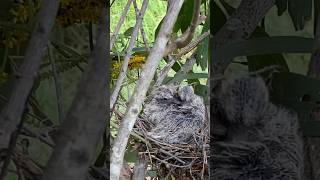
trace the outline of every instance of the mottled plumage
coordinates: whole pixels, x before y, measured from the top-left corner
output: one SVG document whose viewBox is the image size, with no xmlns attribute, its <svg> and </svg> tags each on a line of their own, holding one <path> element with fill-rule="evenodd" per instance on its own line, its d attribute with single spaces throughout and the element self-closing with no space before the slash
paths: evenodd
<svg viewBox="0 0 320 180">
<path fill-rule="evenodd" d="M 256 76 L 244 76 L 227 81 L 224 83 L 220 99 L 221 105 L 225 112 L 227 124 L 227 137 L 220 141 L 216 141 L 212 143 L 212 152 L 210 172 L 212 179 L 227 180 L 300 180 L 303 172 L 303 156 L 302 147 L 303 145 L 298 128 L 298 119 L 296 114 L 285 109 L 273 105 L 269 100 L 268 90 L 261 78 Z"/>
<path fill-rule="evenodd" d="M 148 134 L 153 138 L 170 144 L 177 144 L 188 143 L 192 138 L 194 133 L 195 133 L 203 126 L 205 117 L 205 109 L 202 98 L 196 95 L 195 95 L 193 90 L 191 86 L 178 87 L 171 85 L 164 85 L 159 87 L 152 91 L 148 98 L 146 102 L 144 111 L 144 115 L 147 120 L 153 124 L 152 128 Z"/>
</svg>

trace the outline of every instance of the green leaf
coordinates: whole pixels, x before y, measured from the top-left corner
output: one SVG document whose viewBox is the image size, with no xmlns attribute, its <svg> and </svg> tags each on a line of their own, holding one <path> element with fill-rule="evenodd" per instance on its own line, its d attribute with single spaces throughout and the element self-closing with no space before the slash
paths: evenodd
<svg viewBox="0 0 320 180">
<path fill-rule="evenodd" d="M 276 4 L 278 11 L 277 10 L 278 16 L 281 16 L 287 9 L 288 4 L 288 0 L 276 0 Z"/>
<path fill-rule="evenodd" d="M 191 23 L 193 14 L 194 4 L 194 0 L 185 0 L 183 4 L 180 11 L 176 22 L 173 29 L 173 32 L 177 33 L 180 29 L 183 32 L 187 30 Z"/>
<path fill-rule="evenodd" d="M 208 64 L 208 59 L 209 41 L 209 36 L 207 36 L 199 45 L 197 48 L 196 59 L 197 64 L 204 70 L 207 68 Z M 202 32 L 203 33 L 207 32 L 209 30 L 209 26 L 210 20 L 208 17 L 204 25 Z"/>
<path fill-rule="evenodd" d="M 125 36 L 131 36 L 133 32 L 134 28 L 135 27 L 131 27 L 127 29 L 124 33 Z"/>
<path fill-rule="evenodd" d="M 224 8 L 227 12 L 230 16 L 235 10 L 235 8 L 228 4 L 225 0 L 222 0 L 220 1 Z"/>
<path fill-rule="evenodd" d="M 312 11 L 312 0 L 292 0 L 288 1 L 288 11 L 293 23 L 296 30 L 301 30 L 304 28 L 306 20 L 307 20 L 311 19 Z"/>
<path fill-rule="evenodd" d="M 249 71 L 255 71 L 269 66 L 276 65 L 280 67 L 281 71 L 289 71 L 289 68 L 287 64 L 285 59 L 282 54 L 268 54 L 266 55 L 259 55 L 247 56 L 248 65 Z M 253 32 L 252 36 L 255 37 L 269 37 L 269 36 L 262 27 L 257 27 L 255 31 Z"/>
<path fill-rule="evenodd" d="M 159 23 L 155 31 L 155 35 L 154 39 L 156 39 L 160 30 L 161 26 L 163 22 L 164 18 L 163 18 Z"/>
<path fill-rule="evenodd" d="M 203 97 L 204 103 L 207 104 L 209 103 L 209 87 L 205 85 L 199 84 L 197 84 L 194 89 L 195 93 L 196 94 L 202 97 Z"/>
<path fill-rule="evenodd" d="M 224 13 L 223 12 L 215 2 L 214 1 L 210 3 L 211 7 L 210 8 L 210 16 L 213 18 L 210 18 L 210 33 L 214 35 L 215 34 L 219 31 L 221 27 L 225 24 L 227 19 Z"/>
<path fill-rule="evenodd" d="M 238 56 L 245 56 L 266 54 L 289 53 L 311 53 L 313 45 L 313 39 L 309 38 L 298 37 L 290 36 L 281 36 L 277 37 L 270 37 L 256 38 L 244 41 L 242 40 L 236 41 L 216 50 L 215 53 L 212 53 L 213 59 L 219 59 L 225 62 Z"/>
</svg>

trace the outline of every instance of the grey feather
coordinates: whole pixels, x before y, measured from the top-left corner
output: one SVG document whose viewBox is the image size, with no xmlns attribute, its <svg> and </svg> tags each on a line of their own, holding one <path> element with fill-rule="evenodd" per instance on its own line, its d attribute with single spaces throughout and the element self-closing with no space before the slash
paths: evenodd
<svg viewBox="0 0 320 180">
<path fill-rule="evenodd" d="M 199 130 L 203 126 L 205 117 L 205 109 L 202 98 L 194 94 L 193 88 L 191 86 L 187 86 L 179 87 L 171 85 L 164 85 L 159 87 L 152 91 L 146 102 L 144 112 L 146 119 L 153 124 L 153 125 L 148 135 L 155 139 L 171 144 L 175 144 L 188 143 L 192 138 L 193 134 Z"/>
<path fill-rule="evenodd" d="M 227 81 L 224 83 L 221 97 L 222 105 L 226 113 L 228 124 L 227 137 L 222 141 L 212 143 L 212 153 L 210 169 L 211 177 L 221 180 L 256 180 L 260 179 L 269 180 L 300 180 L 303 173 L 303 143 L 300 135 L 297 115 L 293 112 L 276 106 L 269 102 L 269 97 L 267 88 L 261 78 L 256 76 L 244 76 Z"/>
</svg>

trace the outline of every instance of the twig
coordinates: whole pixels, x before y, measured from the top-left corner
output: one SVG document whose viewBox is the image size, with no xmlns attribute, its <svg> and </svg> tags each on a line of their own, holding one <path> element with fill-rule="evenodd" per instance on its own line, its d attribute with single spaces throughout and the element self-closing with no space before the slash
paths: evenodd
<svg viewBox="0 0 320 180">
<path fill-rule="evenodd" d="M 49 43 L 47 47 L 48 53 L 48 57 L 51 64 L 51 67 L 53 75 L 54 82 L 56 93 L 57 103 L 59 119 L 59 121 L 61 124 L 64 116 L 63 99 L 62 92 L 62 88 L 59 73 L 58 75 L 57 70 L 55 60 L 52 53 L 52 49 L 50 44 Z"/>
<path fill-rule="evenodd" d="M 48 42 L 48 38 L 54 23 L 55 18 L 58 10 L 60 0 L 44 0 L 38 14 L 38 18 L 36 22 L 25 52 L 22 65 L 20 67 L 14 87 L 8 102 L 4 107 L 1 112 L 0 117 L 0 151 L 7 148 L 9 143 L 11 134 L 15 131 L 16 128 L 19 123 L 25 107 L 26 102 L 32 88 L 40 66 L 42 58 L 45 52 L 44 50 Z"/>
<path fill-rule="evenodd" d="M 166 65 L 160 72 L 157 80 L 155 84 L 155 86 L 160 86 L 163 82 L 168 73 L 172 67 L 177 61 L 177 59 L 172 57 L 173 56 L 168 55 L 169 59 L 169 61 Z"/>
<path fill-rule="evenodd" d="M 122 14 L 118 22 L 116 27 L 110 40 L 110 51 L 111 51 L 113 47 L 119 33 L 121 27 L 124 22 L 125 19 L 128 12 L 130 6 L 133 0 L 128 0 L 128 1 L 123 11 L 122 10 Z M 113 2 L 112 3 L 113 5 Z"/>
<path fill-rule="evenodd" d="M 184 55 L 191 51 L 193 49 L 198 46 L 198 44 L 202 42 L 204 39 L 210 35 L 210 31 L 208 31 L 202 34 L 195 40 L 188 44 L 185 48 L 181 49 L 181 50 L 176 56 L 177 59 L 179 59 Z"/>
<path fill-rule="evenodd" d="M 192 40 L 195 30 L 199 23 L 198 19 L 199 19 L 201 3 L 201 0 L 194 0 L 194 6 L 193 15 L 190 27 L 177 39 L 173 42 L 168 44 L 168 45 L 165 52 L 165 56 L 169 54 L 175 50 L 179 48 L 181 48 L 185 46 Z"/>
<path fill-rule="evenodd" d="M 145 13 L 149 0 L 144 0 L 142 6 L 141 10 L 138 17 L 133 31 L 131 37 L 128 48 L 126 50 L 126 54 L 124 58 L 122 66 L 115 86 L 110 98 L 110 107 L 112 110 L 114 106 L 117 99 L 122 86 L 122 84 L 126 76 L 127 71 L 128 67 L 129 60 L 131 56 L 132 51 L 135 45 L 137 37 L 138 37 L 139 28 L 141 27 L 143 17 Z"/>
<path fill-rule="evenodd" d="M 115 0 L 113 0 L 110 5 L 110 7 L 114 4 Z"/>
<path fill-rule="evenodd" d="M 150 49 L 146 35 L 144 29 L 143 24 L 143 20 L 140 28 L 140 31 L 145 47 L 148 52 L 150 51 Z M 138 17 L 139 13 L 139 10 L 137 6 L 136 0 L 134 0 L 133 3 L 137 19 L 138 19 L 139 15 Z"/>
<path fill-rule="evenodd" d="M 122 123 L 118 132 L 116 139 L 112 148 L 111 160 L 110 169 L 111 174 L 110 179 L 114 180 L 118 180 L 120 173 L 123 161 L 124 154 L 129 137 L 134 125 L 142 104 L 146 96 L 147 90 L 149 87 L 155 73 L 156 69 L 160 62 L 164 54 L 166 45 L 169 39 L 169 36 L 176 21 L 179 12 L 183 3 L 183 0 L 171 0 L 167 2 L 171 3 L 170 4 L 166 15 L 161 26 L 158 36 L 155 41 L 154 45 L 151 50 L 144 66 L 142 70 L 140 78 L 138 81 L 132 96 L 131 97 L 125 116 L 122 120 Z"/>
<path fill-rule="evenodd" d="M 140 153 L 139 158 L 134 167 L 133 173 L 133 177 L 132 180 L 141 180 L 145 179 L 146 170 L 147 166 L 147 159 L 145 155 Z"/>
<path fill-rule="evenodd" d="M 107 76 L 108 72 L 108 60 L 107 62 L 109 45 L 108 39 L 109 33 L 107 28 L 109 25 L 108 17 L 109 17 L 109 7 L 104 7 L 101 14 L 101 18 L 98 30 L 95 48 L 92 53 L 86 70 L 78 86 L 78 90 L 73 101 L 70 109 L 63 121 L 63 122 L 59 131 L 59 137 L 56 142 L 54 150 L 49 160 L 44 174 L 42 178 L 44 180 L 62 180 L 69 179 L 86 180 L 88 169 L 93 160 L 100 137 L 102 137 L 105 126 L 105 119 L 109 117 L 105 110 L 108 106 L 107 96 L 108 84 L 108 80 Z"/>
</svg>

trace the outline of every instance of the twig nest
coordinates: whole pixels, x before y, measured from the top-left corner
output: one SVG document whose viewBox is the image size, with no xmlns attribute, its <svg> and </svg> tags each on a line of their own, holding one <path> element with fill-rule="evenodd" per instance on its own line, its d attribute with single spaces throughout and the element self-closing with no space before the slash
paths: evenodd
<svg viewBox="0 0 320 180">
<path fill-rule="evenodd" d="M 205 119 L 205 107 L 202 98 L 196 95 L 193 90 L 192 86 L 182 86 L 164 85 L 159 87 L 158 87 L 152 91 L 146 102 L 144 112 L 145 120 L 150 122 L 152 124 L 150 130 L 147 134 L 152 138 L 165 143 L 172 144 L 185 144 L 196 138 L 195 133 L 199 131 L 203 127 Z"/>
</svg>

